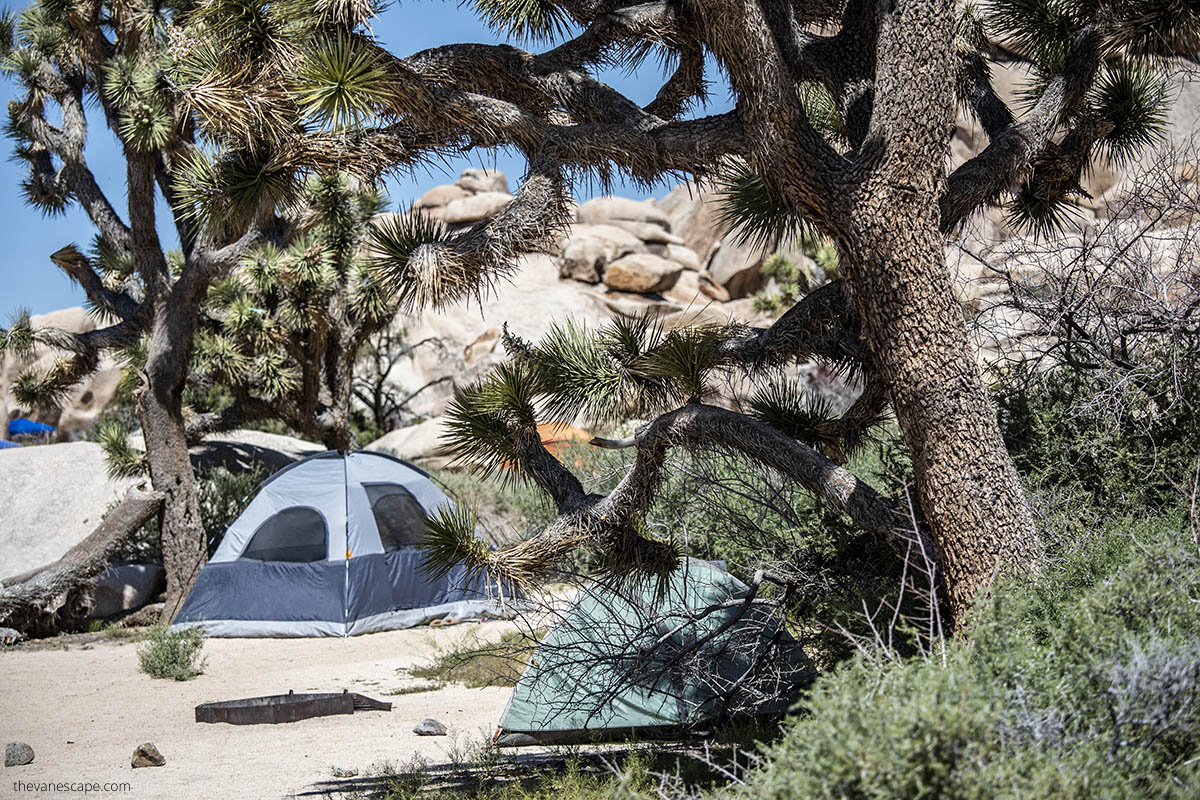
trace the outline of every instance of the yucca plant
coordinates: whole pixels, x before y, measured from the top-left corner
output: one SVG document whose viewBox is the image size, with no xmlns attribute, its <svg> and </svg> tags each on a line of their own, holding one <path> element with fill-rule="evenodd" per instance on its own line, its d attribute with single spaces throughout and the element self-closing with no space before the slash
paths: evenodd
<svg viewBox="0 0 1200 800">
<path fill-rule="evenodd" d="M 226 399 L 221 406 L 191 417 L 187 426 L 190 436 L 266 420 L 279 420 L 302 435 L 322 442 L 331 449 L 344 450 L 352 447 L 351 412 L 357 358 L 371 337 L 392 325 L 403 298 L 388 285 L 372 279 L 369 249 L 385 201 L 377 191 L 344 174 L 312 175 L 282 217 L 288 233 L 283 244 L 267 243 L 252 250 L 227 277 L 212 285 L 201 311 L 201 323 L 189 383 L 192 388 L 219 387 Z"/>
</svg>

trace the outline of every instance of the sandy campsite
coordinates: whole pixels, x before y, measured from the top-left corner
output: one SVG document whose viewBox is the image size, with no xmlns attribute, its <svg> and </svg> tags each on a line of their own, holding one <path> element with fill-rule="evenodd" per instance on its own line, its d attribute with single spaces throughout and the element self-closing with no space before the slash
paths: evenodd
<svg viewBox="0 0 1200 800">
<path fill-rule="evenodd" d="M 96 636 L 73 637 L 65 648 L 36 643 L 0 651 L 0 673 L 14 690 L 0 694 L 0 726 L 5 741 L 21 740 L 35 748 L 35 761 L 23 767 L 5 770 L 0 796 L 25 798 L 77 796 L 71 793 L 16 792 L 12 781 L 129 783 L 129 791 L 99 795 L 155 800 L 352 796 L 358 783 L 387 764 L 402 765 L 417 755 L 438 763 L 492 733 L 512 690 L 500 687 L 472 689 L 452 685 L 430 692 L 392 694 L 406 687 L 426 683 L 397 671 L 423 663 L 465 637 L 497 638 L 512 627 L 510 623 L 493 622 L 442 629 L 418 628 L 340 639 L 209 639 L 203 649 L 208 662 L 204 674 L 185 682 L 155 680 L 138 671 L 135 643 Z M 393 703 L 391 712 L 370 711 L 271 725 L 200 724 L 194 721 L 194 707 L 201 703 L 282 693 L 348 690 Z M 132 770 L 129 760 L 136 746 L 151 741 L 167 759 L 164 768 Z M 419 737 L 411 729 L 425 717 L 437 718 L 451 730 L 446 737 Z"/>
</svg>

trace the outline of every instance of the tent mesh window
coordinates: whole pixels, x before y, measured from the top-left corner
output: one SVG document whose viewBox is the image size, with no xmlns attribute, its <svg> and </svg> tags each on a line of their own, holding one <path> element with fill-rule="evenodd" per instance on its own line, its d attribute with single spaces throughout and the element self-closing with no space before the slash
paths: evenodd
<svg viewBox="0 0 1200 800">
<path fill-rule="evenodd" d="M 363 484 L 368 496 L 384 552 L 420 546 L 424 534 L 426 515 L 421 505 L 409 491 L 397 484 Z"/>
<path fill-rule="evenodd" d="M 270 517 L 259 526 L 241 557 L 263 561 L 294 562 L 312 562 L 325 560 L 327 556 L 327 527 L 324 517 L 315 509 L 308 507 L 293 507 L 282 510 Z"/>
</svg>

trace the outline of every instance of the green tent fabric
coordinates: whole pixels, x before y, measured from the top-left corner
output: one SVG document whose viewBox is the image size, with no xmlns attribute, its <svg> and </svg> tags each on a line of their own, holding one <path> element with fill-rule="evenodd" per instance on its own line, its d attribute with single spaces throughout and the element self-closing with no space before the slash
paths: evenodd
<svg viewBox="0 0 1200 800">
<path fill-rule="evenodd" d="M 760 604 L 742 605 L 750 589 L 718 565 L 691 558 L 668 580 L 661 598 L 652 582 L 619 590 L 596 583 L 582 590 L 581 596 L 536 649 L 501 718 L 495 743 L 510 746 L 640 738 L 671 738 L 723 715 L 784 713 L 814 673 L 798 644 Z M 747 709 L 739 707 L 738 696 L 760 698 Z M 734 698 L 727 708 L 726 695 Z"/>
</svg>

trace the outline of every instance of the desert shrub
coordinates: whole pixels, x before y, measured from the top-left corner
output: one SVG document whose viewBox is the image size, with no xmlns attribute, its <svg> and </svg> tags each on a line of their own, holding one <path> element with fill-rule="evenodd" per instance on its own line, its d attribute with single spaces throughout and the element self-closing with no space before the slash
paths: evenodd
<svg viewBox="0 0 1200 800">
<path fill-rule="evenodd" d="M 406 669 L 408 675 L 438 683 L 459 683 L 471 688 L 490 686 L 515 687 L 540 637 L 540 631 L 530 635 L 520 630 L 503 633 L 499 642 L 486 642 L 467 638 L 446 649 L 439 650 L 430 662 Z"/>
<path fill-rule="evenodd" d="M 173 631 L 165 625 L 157 625 L 150 630 L 144 643 L 137 647 L 139 670 L 155 678 L 185 681 L 202 674 L 207 661 L 201 654 L 204 643 L 204 633 L 197 625 Z"/>
<path fill-rule="evenodd" d="M 765 749 L 766 761 L 737 795 L 758 798 L 863 798 L 1194 797 L 1200 749 L 1200 611 L 1194 599 L 1200 592 L 1200 560 L 1190 534 L 1181 533 L 1179 516 L 1142 521 L 1113 520 L 1104 532 L 1034 578 L 1003 583 L 974 621 L 968 638 L 949 645 L 944 659 L 883 660 L 861 655 L 819 679 L 803 710 L 780 741 Z"/>
<path fill-rule="evenodd" d="M 1200 448 L 1200 383 L 1193 376 L 1167 373 L 1124 380 L 1107 373 L 1065 367 L 1035 375 L 1017 370 L 997 386 L 996 397 L 1002 431 L 1015 464 L 1031 486 L 1073 487 L 1088 502 L 1108 509 L 1134 510 L 1147 506 L 1158 508 L 1171 502 L 1196 473 L 1196 461 Z"/>
</svg>

